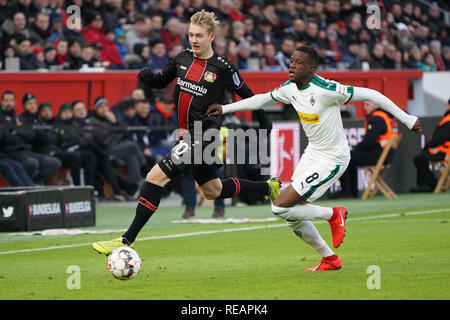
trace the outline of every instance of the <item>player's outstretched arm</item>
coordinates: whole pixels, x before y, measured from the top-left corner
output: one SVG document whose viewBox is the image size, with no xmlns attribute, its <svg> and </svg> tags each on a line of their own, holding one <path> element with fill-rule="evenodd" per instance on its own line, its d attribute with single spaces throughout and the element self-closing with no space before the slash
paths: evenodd
<svg viewBox="0 0 450 320">
<path fill-rule="evenodd" d="M 401 109 L 393 102 L 388 98 L 379 92 L 375 90 L 367 88 L 359 87 L 354 87 L 354 92 L 351 101 L 370 101 L 385 111 L 389 112 L 411 130 L 416 133 L 418 133 L 422 131 L 420 120 L 416 116 L 410 115 L 405 112 Z"/>
<path fill-rule="evenodd" d="M 221 106 L 222 105 L 214 104 L 209 106 L 206 112 L 206 116 L 221 115 L 219 114 L 232 113 L 237 111 L 254 110 L 258 110 L 263 108 L 266 106 L 273 104 L 273 100 L 270 96 L 270 92 L 265 94 L 258 94 L 248 98 L 229 104 Z"/>
</svg>

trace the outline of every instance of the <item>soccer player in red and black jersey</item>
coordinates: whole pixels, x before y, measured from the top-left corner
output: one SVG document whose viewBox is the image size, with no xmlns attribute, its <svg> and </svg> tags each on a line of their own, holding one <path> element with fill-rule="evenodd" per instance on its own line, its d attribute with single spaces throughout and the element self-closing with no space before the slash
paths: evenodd
<svg viewBox="0 0 450 320">
<path fill-rule="evenodd" d="M 92 244 L 93 248 L 98 252 L 108 255 L 116 248 L 124 245 L 132 246 L 138 234 L 158 207 L 164 185 L 182 173 L 190 171 L 207 199 L 226 198 L 235 197 L 243 193 L 257 193 L 264 194 L 268 199 L 275 200 L 279 193 L 280 181 L 277 177 L 264 182 L 249 181 L 237 178 L 219 179 L 217 173 L 217 164 L 195 163 L 191 161 L 175 161 L 188 152 L 192 153 L 186 159 L 192 160 L 195 149 L 199 147 L 201 152 L 209 143 L 202 140 L 203 133 L 210 128 L 220 130 L 222 119 L 220 115 L 207 117 L 206 112 L 209 105 L 223 100 L 226 90 L 231 89 L 242 98 L 253 96 L 253 92 L 248 88 L 236 67 L 225 58 L 214 53 L 212 45 L 215 36 L 214 31 L 219 22 L 212 13 L 202 10 L 192 16 L 188 35 L 192 50 L 184 50 L 179 54 L 159 73 L 155 74 L 148 68 L 141 70 L 138 75 L 138 79 L 150 88 L 163 88 L 176 79 L 175 99 L 178 109 L 178 117 L 180 129 L 188 134 L 181 137 L 179 142 L 166 157 L 153 167 L 147 175 L 145 184 L 142 189 L 134 220 L 122 237 L 108 241 L 97 242 Z M 260 124 L 260 128 L 271 130 L 271 124 L 261 109 L 255 114 Z M 196 133 L 195 126 L 201 122 L 201 131 Z"/>
</svg>

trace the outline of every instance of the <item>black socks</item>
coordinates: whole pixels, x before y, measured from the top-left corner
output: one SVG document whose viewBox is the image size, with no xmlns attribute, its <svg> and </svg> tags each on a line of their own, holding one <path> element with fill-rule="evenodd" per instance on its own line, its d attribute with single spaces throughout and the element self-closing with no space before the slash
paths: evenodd
<svg viewBox="0 0 450 320">
<path fill-rule="evenodd" d="M 269 186 L 267 182 L 263 182 L 247 180 L 237 178 L 229 178 L 222 180 L 222 190 L 221 194 L 219 198 L 234 198 L 238 196 L 241 192 L 250 193 L 258 193 L 268 195 L 271 191 Z"/>
<path fill-rule="evenodd" d="M 124 238 L 124 244 L 130 244 L 134 242 L 138 234 L 153 214 L 157 209 L 159 205 L 163 188 L 154 184 L 149 182 L 145 182 L 141 191 L 139 202 L 136 208 L 136 214 L 134 219 L 128 230 L 126 232 L 122 237 Z"/>
</svg>

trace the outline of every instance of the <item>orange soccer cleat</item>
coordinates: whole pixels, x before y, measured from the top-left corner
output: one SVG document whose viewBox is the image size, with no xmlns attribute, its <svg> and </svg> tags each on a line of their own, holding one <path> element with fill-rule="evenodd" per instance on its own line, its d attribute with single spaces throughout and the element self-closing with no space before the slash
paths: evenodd
<svg viewBox="0 0 450 320">
<path fill-rule="evenodd" d="M 333 246 L 334 248 L 338 248 L 341 244 L 345 235 L 345 224 L 348 213 L 345 207 L 333 207 L 333 213 L 332 217 L 328 220 L 331 229 L 333 241 Z"/>
<path fill-rule="evenodd" d="M 327 257 L 323 257 L 321 261 L 316 265 L 313 267 L 306 270 L 307 271 L 324 271 L 339 270 L 342 266 L 341 260 L 340 259 L 338 255 L 334 254 L 334 255 Z"/>
</svg>

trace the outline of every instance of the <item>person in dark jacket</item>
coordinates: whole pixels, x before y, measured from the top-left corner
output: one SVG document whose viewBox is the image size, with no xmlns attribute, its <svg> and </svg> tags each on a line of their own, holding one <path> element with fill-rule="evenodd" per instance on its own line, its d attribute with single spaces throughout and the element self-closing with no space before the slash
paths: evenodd
<svg viewBox="0 0 450 320">
<path fill-rule="evenodd" d="M 85 153 L 80 151 L 76 148 L 68 148 L 66 149 L 61 147 L 61 140 L 64 135 L 64 130 L 59 130 L 56 124 L 60 120 L 59 115 L 67 113 L 72 110 L 72 106 L 66 103 L 61 105 L 58 117 L 53 118 L 52 108 L 49 103 L 43 102 L 39 108 L 39 122 L 43 128 L 37 132 L 38 136 L 37 142 L 35 146 L 35 150 L 40 153 L 46 154 L 58 158 L 62 164 L 62 168 L 69 168 L 74 186 L 75 185 L 81 185 L 81 168 L 84 168 L 84 181 L 86 185 L 93 185 L 95 172 L 95 156 L 89 152 Z"/>
<path fill-rule="evenodd" d="M 429 167 L 429 161 L 441 161 L 445 159 L 446 155 L 450 155 L 450 98 L 446 104 L 444 116 L 443 117 L 434 131 L 430 140 L 425 145 L 421 152 L 414 157 L 414 164 L 417 170 L 417 186 L 409 190 L 414 193 L 425 192 L 431 192 L 436 188 L 437 180 L 434 174 Z"/>
<path fill-rule="evenodd" d="M 73 117 L 65 119 L 59 122 L 57 127 L 65 131 L 65 137 L 62 142 L 62 148 L 73 148 L 79 146 L 80 150 L 93 152 L 96 157 L 96 171 L 101 173 L 112 189 L 114 193 L 114 200 L 125 201 L 128 197 L 121 188 L 127 191 L 129 195 L 135 195 L 138 185 L 130 183 L 115 173 L 110 161 L 111 156 L 107 153 L 105 149 L 97 143 L 94 137 L 94 132 L 97 128 L 95 122 L 88 116 L 86 106 L 80 99 L 72 102 Z M 98 183 L 94 183 L 96 189 L 102 197 L 104 193 L 102 185 Z"/>
<path fill-rule="evenodd" d="M 44 184 L 52 175 L 58 171 L 61 166 L 61 162 L 57 158 L 37 153 L 32 151 L 32 146 L 36 138 L 36 133 L 34 128 L 38 123 L 37 117 L 32 113 L 37 111 L 37 104 L 35 96 L 30 93 L 25 94 L 22 100 L 25 112 L 19 116 L 15 114 L 15 96 L 13 92 L 9 91 L 5 91 L 2 95 L 2 106 L 0 111 L 4 116 L 5 125 L 8 129 L 9 134 L 5 142 L 4 150 L 9 157 L 21 163 L 29 176 L 32 178 L 35 184 Z"/>
<path fill-rule="evenodd" d="M 98 97 L 94 103 L 94 110 L 90 116 L 96 126 L 97 129 L 93 131 L 93 136 L 95 140 L 101 147 L 105 149 L 108 154 L 116 158 L 121 159 L 125 162 L 130 177 L 130 181 L 139 185 L 143 179 L 141 171 L 141 167 L 145 165 L 145 159 L 139 149 L 138 145 L 129 139 L 129 134 L 127 131 L 125 126 L 118 122 L 113 112 L 109 111 L 108 101 L 102 97 Z"/>
<path fill-rule="evenodd" d="M 13 186 L 33 186 L 34 183 L 27 173 L 23 167 L 20 162 L 14 160 L 9 158 L 3 150 L 6 144 L 9 135 L 6 118 L 3 114 L 0 113 L 0 174 Z"/>
</svg>

